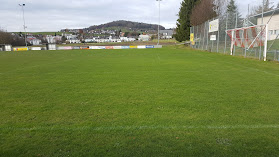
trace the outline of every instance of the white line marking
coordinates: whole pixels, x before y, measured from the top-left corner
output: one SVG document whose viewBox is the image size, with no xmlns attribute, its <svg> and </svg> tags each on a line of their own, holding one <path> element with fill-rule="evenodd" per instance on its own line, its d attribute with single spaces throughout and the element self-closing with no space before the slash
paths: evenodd
<svg viewBox="0 0 279 157">
<path fill-rule="evenodd" d="M 161 59 L 159 55 L 158 56 L 158 52 L 157 54 L 156 52 L 158 60 L 161 61 Z"/>
<path fill-rule="evenodd" d="M 275 76 L 279 77 L 279 74 L 277 74 L 265 71 L 266 70 L 262 70 L 251 67 L 241 65 L 232 63 L 233 62 L 227 62 L 220 60 L 218 60 L 219 63 L 223 63 L 228 65 L 229 64 L 233 67 L 237 66 L 243 68 L 238 70 L 243 71 L 251 70 L 264 73 Z M 209 56 L 206 56 L 208 58 L 213 59 L 215 59 Z"/>
<path fill-rule="evenodd" d="M 11 130 L 19 131 L 17 130 L 24 131 L 41 131 L 54 130 L 52 131 L 59 130 L 69 130 L 74 131 L 83 130 L 102 131 L 121 130 L 153 130 L 158 129 L 165 130 L 178 129 L 183 130 L 200 129 L 219 130 L 224 130 L 229 129 L 227 130 L 234 129 L 279 129 L 279 125 L 231 125 L 225 126 L 226 125 L 222 126 L 121 126 L 101 127 L 92 127 L 88 126 L 80 127 L 41 127 L 43 126 L 26 128 L 10 127 L 0 128 L 0 131 L 6 130 L 10 131 Z"/>
</svg>

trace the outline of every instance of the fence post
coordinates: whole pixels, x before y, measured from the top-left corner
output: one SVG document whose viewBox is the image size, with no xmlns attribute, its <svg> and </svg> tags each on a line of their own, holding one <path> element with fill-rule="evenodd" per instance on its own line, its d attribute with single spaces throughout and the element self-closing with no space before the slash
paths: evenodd
<svg viewBox="0 0 279 157">
<path fill-rule="evenodd" d="M 202 50 L 204 50 L 205 39 L 206 29 L 206 23 L 205 21 L 204 26 L 203 39 Z"/>
<path fill-rule="evenodd" d="M 237 28 L 238 23 L 237 19 L 238 21 L 237 15 L 239 14 L 235 13 L 236 14 L 236 18 L 235 29 Z M 233 56 L 234 55 L 235 57 L 236 47 L 237 46 L 234 46 Z"/>
<path fill-rule="evenodd" d="M 209 27 L 208 23 L 209 25 L 209 20 L 208 20 L 206 25 L 207 27 L 207 38 L 206 36 L 207 40 L 206 50 L 208 50 L 208 42 L 209 42 L 208 38 L 209 30 L 208 31 Z"/>
<path fill-rule="evenodd" d="M 218 21 L 218 23 L 219 27 L 218 25 L 218 34 L 217 47 L 217 53 L 219 53 L 219 45 L 220 39 L 219 41 L 220 35 L 220 29 L 219 31 L 220 27 L 220 20 L 218 16 L 219 23 Z"/>
<path fill-rule="evenodd" d="M 227 39 L 227 33 L 228 32 L 226 32 L 225 37 L 225 42 L 224 53 L 226 53 Z M 227 30 L 228 28 L 228 12 L 226 15 L 226 31 L 227 31 Z"/>
<path fill-rule="evenodd" d="M 275 61 L 279 61 L 279 57 L 278 50 L 275 50 Z"/>
<path fill-rule="evenodd" d="M 201 29 L 200 27 L 200 33 L 199 44 L 199 48 L 201 51 L 201 45 L 202 47 L 201 43 L 202 33 L 202 24 L 200 25 Z"/>
<path fill-rule="evenodd" d="M 197 37 L 200 35 L 198 34 L 199 32 L 199 25 L 197 25 Z M 196 44 L 196 49 L 200 48 L 198 47 L 200 46 Z M 197 41 L 197 43 L 198 43 L 198 42 Z"/>
<path fill-rule="evenodd" d="M 214 40 L 212 40 L 212 43 L 211 52 L 213 52 L 214 44 Z"/>
<path fill-rule="evenodd" d="M 197 46 L 196 42 L 196 39 L 197 35 L 196 28 L 197 27 L 193 26 L 194 30 L 194 39 L 195 43 L 194 47 L 196 50 L 196 44 Z"/>
<path fill-rule="evenodd" d="M 190 27 L 190 36 L 192 32 L 192 27 Z M 190 46 L 192 49 L 192 44 L 190 42 Z"/>
</svg>

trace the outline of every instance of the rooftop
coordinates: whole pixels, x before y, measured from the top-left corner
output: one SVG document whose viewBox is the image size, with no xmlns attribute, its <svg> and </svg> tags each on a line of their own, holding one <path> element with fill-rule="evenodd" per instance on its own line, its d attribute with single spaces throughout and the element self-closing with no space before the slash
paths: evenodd
<svg viewBox="0 0 279 157">
<path fill-rule="evenodd" d="M 274 15 L 279 14 L 279 8 L 277 8 L 275 9 L 270 11 L 264 12 L 263 16 L 266 17 L 267 16 L 271 16 L 273 13 L 274 11 Z M 262 13 L 258 14 L 251 17 L 260 18 L 262 17 Z"/>
</svg>

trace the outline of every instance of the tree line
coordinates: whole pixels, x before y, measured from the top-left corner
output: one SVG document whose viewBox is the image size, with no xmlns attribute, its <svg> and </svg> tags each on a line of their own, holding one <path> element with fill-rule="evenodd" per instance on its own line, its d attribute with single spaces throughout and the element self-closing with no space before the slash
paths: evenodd
<svg viewBox="0 0 279 157">
<path fill-rule="evenodd" d="M 88 30 L 96 30 L 101 29 L 114 28 L 112 27 L 119 28 L 129 28 L 133 30 L 157 30 L 158 26 L 159 25 L 143 23 L 129 21 L 119 20 L 120 21 L 115 21 L 104 24 L 99 25 L 91 26 L 88 28 L 85 29 Z M 161 30 L 165 30 L 165 27 L 161 26 L 160 27 Z"/>
<path fill-rule="evenodd" d="M 23 46 L 25 45 L 25 41 L 24 38 L 19 35 L 12 35 L 11 33 L 3 31 L 4 30 L 0 30 L 0 44 L 8 44 L 14 46 Z"/>
</svg>

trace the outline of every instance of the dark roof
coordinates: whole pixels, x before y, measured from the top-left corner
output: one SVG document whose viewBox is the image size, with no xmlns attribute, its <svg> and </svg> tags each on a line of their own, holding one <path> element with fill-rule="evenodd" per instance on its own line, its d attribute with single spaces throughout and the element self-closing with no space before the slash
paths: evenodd
<svg viewBox="0 0 279 157">
<path fill-rule="evenodd" d="M 173 32 L 175 31 L 171 30 L 160 30 L 160 33 L 168 33 L 168 35 L 173 35 Z"/>
<path fill-rule="evenodd" d="M 274 11 L 274 15 L 279 14 L 279 8 L 277 8 L 275 9 L 270 11 L 264 12 L 264 16 L 263 14 L 264 17 L 269 16 L 271 16 L 273 13 Z M 262 13 L 258 14 L 253 16 L 253 17 L 258 18 L 262 17 Z"/>
</svg>

